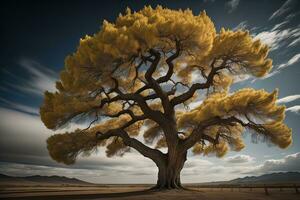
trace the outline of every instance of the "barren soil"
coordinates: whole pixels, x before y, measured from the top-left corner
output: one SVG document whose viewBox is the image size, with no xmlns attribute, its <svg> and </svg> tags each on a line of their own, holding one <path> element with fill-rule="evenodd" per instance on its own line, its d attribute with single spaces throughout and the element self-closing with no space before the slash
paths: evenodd
<svg viewBox="0 0 300 200">
<path fill-rule="evenodd" d="M 105 199 L 118 200 L 157 200 L 155 199 L 164 200 L 195 200 L 193 199 L 202 200 L 260 200 L 264 199 L 273 200 L 292 200 L 300 199 L 300 195 L 296 193 L 294 189 L 285 189 L 281 191 L 278 189 L 269 189 L 269 195 L 265 195 L 264 189 L 253 189 L 251 192 L 250 189 L 242 189 L 240 190 L 236 188 L 232 191 L 231 189 L 209 188 L 203 188 L 189 187 L 189 190 L 183 190 L 163 191 L 155 192 L 147 190 L 150 186 L 136 185 L 109 185 L 111 186 L 75 187 L 58 187 L 60 186 L 55 187 L 51 186 L 47 187 L 38 186 L 14 187 L 10 186 L 10 187 L 1 186 L 0 191 L 0 199 L 31 199 L 29 200 L 40 199 L 44 200 L 51 199 L 70 199 L 74 200 L 85 199 L 101 200 Z"/>
</svg>

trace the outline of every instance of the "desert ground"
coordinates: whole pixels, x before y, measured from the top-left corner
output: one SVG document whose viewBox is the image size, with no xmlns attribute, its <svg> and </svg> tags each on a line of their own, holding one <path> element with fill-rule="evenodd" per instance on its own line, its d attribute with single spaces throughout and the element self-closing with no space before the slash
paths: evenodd
<svg viewBox="0 0 300 200">
<path fill-rule="evenodd" d="M 182 190 L 162 191 L 156 192 L 148 190 L 149 186 L 139 185 L 111 185 L 105 186 L 101 185 L 101 186 L 48 186 L 30 186 L 22 187 L 18 186 L 12 187 L 7 187 L 1 186 L 0 191 L 0 199 L 18 199 L 23 200 L 28 199 L 32 200 L 39 199 L 45 200 L 50 199 L 70 199 L 74 200 L 85 199 L 91 199 L 95 200 L 99 199 L 124 200 L 153 200 L 157 199 L 164 200 L 177 200 L 181 199 L 188 200 L 230 200 L 261 200 L 265 199 L 272 200 L 295 200 L 300 198 L 300 195 L 296 193 L 294 189 L 286 188 L 281 191 L 277 188 L 268 190 L 269 195 L 266 195 L 263 188 L 252 189 L 246 188 L 239 189 L 237 188 L 232 189 L 228 188 L 201 188 L 194 186 L 188 186 L 187 190 Z"/>
</svg>

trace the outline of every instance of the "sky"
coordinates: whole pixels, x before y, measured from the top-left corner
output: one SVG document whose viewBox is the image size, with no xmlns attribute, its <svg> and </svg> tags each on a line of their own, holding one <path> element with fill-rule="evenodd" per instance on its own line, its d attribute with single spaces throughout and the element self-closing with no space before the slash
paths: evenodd
<svg viewBox="0 0 300 200">
<path fill-rule="evenodd" d="M 64 58 L 75 51 L 80 39 L 86 35 L 91 35 L 99 30 L 103 20 L 114 21 L 119 14 L 125 12 L 126 6 L 137 11 L 147 5 L 160 5 L 173 9 L 182 9 L 191 8 L 196 15 L 204 9 L 211 18 L 218 32 L 223 27 L 236 30 L 240 28 L 249 30 L 254 38 L 259 39 L 270 46 L 270 56 L 273 60 L 273 69 L 269 75 L 261 79 L 252 79 L 245 76 L 231 88 L 231 93 L 240 88 L 249 87 L 260 89 L 264 89 L 270 92 L 277 88 L 279 89 L 279 99 L 277 103 L 287 105 L 285 123 L 293 130 L 293 144 L 285 150 L 261 141 L 252 141 L 251 135 L 245 133 L 246 148 L 239 152 L 229 152 L 224 158 L 216 158 L 212 156 L 195 156 L 190 153 L 182 173 L 182 182 L 200 182 L 224 180 L 228 180 L 239 177 L 250 176 L 282 171 L 300 171 L 300 45 L 300 1 L 294 0 L 232 0 L 228 1 L 216 0 L 170 1 L 93 1 L 89 0 L 81 1 L 32 1 L 28 0 L 20 1 L 13 0 L 1 2 L 0 14 L 1 29 L 0 79 L 0 173 L 16 176 L 39 175 L 58 175 L 79 178 L 83 180 L 98 183 L 156 183 L 157 169 L 153 162 L 133 151 L 121 157 L 105 158 L 105 150 L 101 148 L 89 157 L 80 157 L 74 165 L 68 166 L 54 162 L 48 154 L 46 146 L 46 139 L 54 133 L 46 128 L 41 121 L 39 115 L 39 108 L 43 100 L 44 90 L 55 91 L 54 84 L 64 65 Z"/>
</svg>

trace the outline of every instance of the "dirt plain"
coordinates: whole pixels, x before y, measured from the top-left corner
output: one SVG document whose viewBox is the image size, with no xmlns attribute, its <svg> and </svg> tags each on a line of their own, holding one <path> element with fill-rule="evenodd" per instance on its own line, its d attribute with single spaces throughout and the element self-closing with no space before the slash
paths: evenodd
<svg viewBox="0 0 300 200">
<path fill-rule="evenodd" d="M 237 188 L 232 189 L 228 188 L 202 188 L 189 186 L 187 190 L 157 191 L 148 191 L 149 185 L 103 185 L 99 186 L 22 186 L 1 186 L 0 191 L 0 199 L 6 199 L 10 200 L 14 199 L 27 200 L 32 200 L 39 199 L 44 200 L 53 199 L 58 200 L 68 199 L 77 200 L 84 199 L 103 200 L 103 199 L 120 200 L 181 200 L 179 199 L 188 200 L 261 200 L 265 199 L 272 200 L 292 200 L 300 199 L 300 195 L 296 193 L 294 189 L 290 188 L 286 188 L 281 191 L 277 188 L 272 189 L 268 189 L 269 195 L 266 195 L 263 188 L 252 189 L 246 188 L 239 189 Z"/>
</svg>

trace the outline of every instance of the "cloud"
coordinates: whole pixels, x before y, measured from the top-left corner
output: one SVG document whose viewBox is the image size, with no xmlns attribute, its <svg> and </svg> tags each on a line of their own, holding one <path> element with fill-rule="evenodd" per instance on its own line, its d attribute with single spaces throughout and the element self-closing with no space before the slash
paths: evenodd
<svg viewBox="0 0 300 200">
<path fill-rule="evenodd" d="M 226 3 L 226 7 L 228 7 L 229 8 L 228 13 L 232 13 L 235 9 L 236 10 L 239 4 L 240 0 L 231 0 Z"/>
<path fill-rule="evenodd" d="M 275 25 L 271 30 L 273 31 L 283 27 L 289 23 L 288 21 L 284 21 L 280 23 Z"/>
<path fill-rule="evenodd" d="M 297 13 L 292 13 L 288 15 L 285 19 L 287 20 L 291 20 L 292 19 L 298 15 L 300 14 L 300 12 L 295 12 Z"/>
<path fill-rule="evenodd" d="M 15 77 L 15 79 L 19 80 L 19 83 L 7 83 L 7 85 L 20 91 L 23 92 L 31 94 L 39 95 L 43 95 L 43 93 L 47 90 L 52 92 L 56 90 L 55 87 L 55 82 L 57 79 L 57 73 L 42 65 L 38 62 L 30 59 L 22 59 L 19 61 L 19 65 L 24 69 L 25 69 L 28 74 L 29 78 L 28 76 L 25 80 L 19 77 Z"/>
<path fill-rule="evenodd" d="M 281 28 L 288 22 L 281 22 L 283 23 L 276 24 L 271 30 L 267 30 L 259 33 L 256 35 L 255 35 L 254 39 L 258 39 L 260 40 L 265 44 L 269 46 L 271 51 L 272 51 L 276 50 L 285 45 L 289 43 L 289 40 L 292 40 L 291 44 L 292 43 L 299 38 L 300 34 L 300 27 L 289 28 L 283 29 Z"/>
<path fill-rule="evenodd" d="M 244 30 L 248 27 L 247 22 L 248 21 L 242 21 L 242 22 L 237 25 L 237 26 L 233 28 L 234 31 L 239 30 L 239 29 Z"/>
<path fill-rule="evenodd" d="M 253 171 L 252 172 L 261 174 L 268 173 L 276 172 L 295 171 L 300 171 L 300 152 L 297 153 L 285 156 L 283 159 L 271 159 L 264 161 L 265 162 L 261 165 L 260 165 Z"/>
<path fill-rule="evenodd" d="M 54 175 L 75 176 L 82 179 L 94 182 L 109 183 L 135 183 L 154 182 L 156 178 L 157 169 L 152 161 L 144 157 L 132 149 L 130 153 L 126 154 L 122 158 L 118 157 L 108 158 L 106 157 L 104 148 L 100 148 L 99 151 L 94 153 L 89 157 L 80 156 L 74 165 L 68 166 L 58 163 L 51 159 L 48 153 L 46 139 L 55 132 L 47 129 L 42 123 L 39 116 L 29 114 L 5 108 L 0 108 L 0 113 L 1 117 L 0 124 L 0 163 L 0 173 L 5 173 L 11 175 Z M 105 177 L 100 177 L 100 175 Z"/>
<path fill-rule="evenodd" d="M 5 161 L 5 159 L 9 159 L 11 154 L 17 155 L 22 157 L 22 155 L 39 156 L 49 156 L 46 147 L 46 140 L 53 132 L 47 129 L 42 123 L 38 116 L 28 114 L 4 108 L 0 108 L 0 113 L 1 117 L 0 124 L 0 138 L 1 136 L 0 145 L 0 155 L 1 161 Z M 24 161 L 27 160 L 23 157 Z"/>
<path fill-rule="evenodd" d="M 288 46 L 289 47 L 295 46 L 299 44 L 297 43 L 300 43 L 300 37 L 298 38 L 297 38 L 291 42 Z"/>
<path fill-rule="evenodd" d="M 281 69 L 287 67 L 296 63 L 300 61 L 300 53 L 295 55 L 290 59 L 287 61 L 289 62 L 279 65 L 278 69 Z"/>
<path fill-rule="evenodd" d="M 300 105 L 295 105 L 297 106 L 293 106 L 286 109 L 286 111 L 288 111 L 296 114 L 300 114 Z"/>
<path fill-rule="evenodd" d="M 0 101 L 1 101 L 6 104 L 9 108 L 23 112 L 36 115 L 39 115 L 39 109 L 34 107 L 29 106 L 17 103 L 9 101 L 1 97 L 0 96 Z"/>
<path fill-rule="evenodd" d="M 254 160 L 254 157 L 252 157 L 248 155 L 234 155 L 236 156 L 227 157 L 225 160 L 230 163 L 246 163 L 250 162 Z"/>
<path fill-rule="evenodd" d="M 269 17 L 269 20 L 271 20 L 278 17 L 283 15 L 292 9 L 293 4 L 294 6 L 295 0 L 287 0 L 284 4 Z"/>
<path fill-rule="evenodd" d="M 295 64 L 300 61 L 300 54 L 296 54 L 285 63 L 281 64 L 274 70 L 270 73 L 263 77 L 262 79 L 265 79 L 273 76 L 280 73 L 283 69 Z"/>
<path fill-rule="evenodd" d="M 294 101 L 298 99 L 300 99 L 300 95 L 298 93 L 297 95 L 293 95 L 287 96 L 277 100 L 276 103 L 280 104 L 283 103 L 288 103 Z"/>
</svg>

